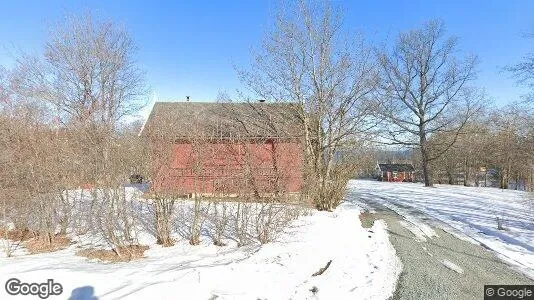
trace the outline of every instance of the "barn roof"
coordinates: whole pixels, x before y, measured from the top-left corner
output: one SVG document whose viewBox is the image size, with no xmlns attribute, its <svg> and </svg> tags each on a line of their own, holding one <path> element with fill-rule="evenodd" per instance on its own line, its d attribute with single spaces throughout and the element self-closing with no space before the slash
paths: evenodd
<svg viewBox="0 0 534 300">
<path fill-rule="evenodd" d="M 415 170 L 413 165 L 411 164 L 378 164 L 379 167 L 382 172 L 386 171 L 395 172 L 411 172 Z"/>
<path fill-rule="evenodd" d="M 207 138 L 221 138 L 225 139 L 234 138 L 293 138 L 301 135 L 301 123 L 296 111 L 296 105 L 288 103 L 268 103 L 264 102 L 246 103 L 220 103 L 198 102 L 156 102 L 142 130 L 141 135 L 151 132 L 156 132 L 175 139 L 197 137 L 201 136 Z"/>
</svg>

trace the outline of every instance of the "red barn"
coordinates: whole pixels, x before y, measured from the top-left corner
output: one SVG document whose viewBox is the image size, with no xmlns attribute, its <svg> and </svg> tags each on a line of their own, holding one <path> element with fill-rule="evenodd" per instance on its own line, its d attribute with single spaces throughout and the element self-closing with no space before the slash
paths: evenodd
<svg viewBox="0 0 534 300">
<path fill-rule="evenodd" d="M 415 170 L 413 164 L 391 164 L 377 164 L 376 170 L 379 181 L 400 182 L 413 182 L 415 178 Z"/>
<path fill-rule="evenodd" d="M 156 169 L 152 177 L 152 192 L 188 197 L 195 196 L 209 196 L 270 195 L 280 193 L 300 193 L 303 183 L 303 151 L 300 122 L 294 105 L 278 103 L 213 103 L 191 102 L 157 102 L 154 106 L 140 135 L 147 136 L 153 150 Z"/>
</svg>

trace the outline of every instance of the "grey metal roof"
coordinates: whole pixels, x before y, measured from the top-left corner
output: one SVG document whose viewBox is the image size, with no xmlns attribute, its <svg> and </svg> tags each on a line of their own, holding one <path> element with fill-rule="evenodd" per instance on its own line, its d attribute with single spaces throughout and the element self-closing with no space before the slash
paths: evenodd
<svg viewBox="0 0 534 300">
<path fill-rule="evenodd" d="M 382 172 L 386 171 L 397 172 L 410 172 L 415 171 L 415 170 L 412 164 L 378 164 L 379 167 Z"/>
<path fill-rule="evenodd" d="M 299 137 L 302 131 L 301 123 L 294 104 L 286 103 L 268 103 L 264 102 L 246 103 L 220 103 L 198 102 L 156 102 L 150 114 L 141 134 L 157 131 L 175 139 L 202 136 L 206 138 L 267 138 L 274 137 L 289 138 Z"/>
</svg>

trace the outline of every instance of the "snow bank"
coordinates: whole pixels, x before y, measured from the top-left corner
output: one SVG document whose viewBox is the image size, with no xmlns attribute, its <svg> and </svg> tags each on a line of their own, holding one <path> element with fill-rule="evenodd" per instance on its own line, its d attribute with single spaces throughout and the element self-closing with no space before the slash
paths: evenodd
<svg viewBox="0 0 534 300">
<path fill-rule="evenodd" d="M 354 180 L 349 183 L 351 198 L 355 200 L 361 199 L 380 203 L 406 217 L 411 224 L 420 224 L 411 227 L 412 232 L 421 238 L 425 238 L 433 234 L 423 227 L 425 222 L 431 222 L 447 231 L 460 236 L 469 241 L 479 243 L 496 252 L 501 259 L 515 266 L 530 277 L 534 278 L 534 211 L 525 192 L 482 187 L 469 187 L 446 185 L 437 185 L 433 188 L 426 188 L 420 183 L 395 183 L 359 180 Z M 502 219 L 505 230 L 497 230 L 497 218 Z M 434 218 L 426 221 L 425 218 Z"/>
</svg>

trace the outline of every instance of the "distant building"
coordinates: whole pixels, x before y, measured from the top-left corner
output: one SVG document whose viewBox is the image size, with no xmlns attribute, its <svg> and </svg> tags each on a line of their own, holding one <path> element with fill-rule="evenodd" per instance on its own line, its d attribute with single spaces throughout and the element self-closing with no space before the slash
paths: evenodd
<svg viewBox="0 0 534 300">
<path fill-rule="evenodd" d="M 415 178 L 415 167 L 411 164 L 377 164 L 376 169 L 376 174 L 377 178 L 381 181 L 396 182 L 413 182 Z"/>
</svg>

